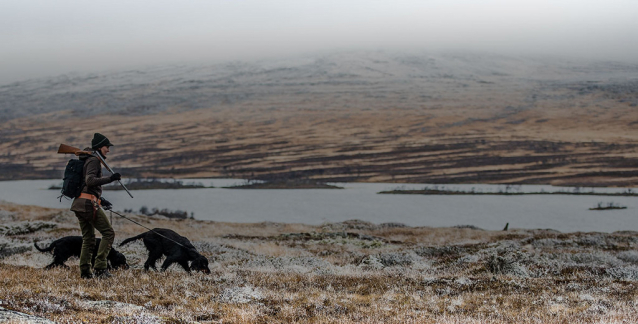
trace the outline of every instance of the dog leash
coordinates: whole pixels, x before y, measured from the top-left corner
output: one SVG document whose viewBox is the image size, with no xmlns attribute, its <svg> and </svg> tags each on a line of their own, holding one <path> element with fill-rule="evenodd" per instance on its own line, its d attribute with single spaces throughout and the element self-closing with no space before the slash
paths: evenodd
<svg viewBox="0 0 638 324">
<path fill-rule="evenodd" d="M 113 213 L 114 213 L 119 216 L 132 222 L 166 239 L 173 242 L 182 247 L 186 249 L 190 249 L 191 248 L 187 247 L 180 243 L 155 231 L 131 219 L 126 217 L 127 216 L 122 215 L 117 212 L 110 210 L 109 211 Z"/>
</svg>

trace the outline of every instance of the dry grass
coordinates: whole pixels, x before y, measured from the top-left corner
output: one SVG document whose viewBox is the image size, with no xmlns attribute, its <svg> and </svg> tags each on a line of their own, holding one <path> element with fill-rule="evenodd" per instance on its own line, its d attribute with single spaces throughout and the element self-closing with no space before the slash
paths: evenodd
<svg viewBox="0 0 638 324">
<path fill-rule="evenodd" d="M 177 113 L 160 113 L 150 116 L 101 115 L 102 131 L 119 144 L 112 154 L 114 162 L 125 178 L 144 177 L 216 177 L 239 178 L 279 175 L 283 178 L 305 176 L 320 180 L 378 182 L 452 183 L 548 183 L 559 185 L 635 186 L 638 182 L 636 167 L 638 139 L 633 120 L 619 116 L 633 116 L 635 108 L 628 103 L 600 95 L 583 101 L 583 106 L 574 105 L 570 91 L 556 95 L 562 99 L 546 103 L 537 102 L 534 108 L 512 111 L 509 106 L 518 107 L 527 95 L 508 90 L 498 94 L 477 89 L 462 98 L 452 89 L 439 89 L 445 93 L 442 100 L 424 105 L 408 100 L 399 107 L 400 95 L 393 95 L 382 101 L 357 101 L 358 94 L 350 94 L 354 102 L 345 107 L 337 106 L 329 91 L 325 97 L 314 100 L 303 94 L 303 104 L 286 103 L 286 97 Z M 14 130 L 2 134 L 0 163 L 2 179 L 57 178 L 69 158 L 53 154 L 60 143 L 84 147 L 94 133 L 93 125 L 85 125 L 71 113 L 60 112 L 55 116 L 37 115 L 33 117 L 0 122 L 0 129 Z M 479 96 L 489 96 L 491 101 L 477 103 Z M 69 125 L 74 125 L 73 136 L 69 135 Z"/>
<path fill-rule="evenodd" d="M 171 228 L 191 238 L 197 248 L 211 260 L 212 275 L 195 274 L 189 275 L 174 266 L 165 272 L 145 272 L 140 268 L 145 259 L 145 250 L 141 243 L 132 243 L 119 250 L 127 256 L 133 269 L 115 272 L 113 278 L 102 280 L 80 280 L 77 260 L 69 260 L 70 269 L 41 270 L 50 260 L 50 256 L 34 251 L 24 251 L 0 259 L 0 299 L 3 307 L 45 317 L 61 323 L 291 323 L 359 323 L 632 323 L 638 321 L 638 270 L 637 233 L 575 233 L 563 234 L 551 231 L 525 231 L 495 232 L 467 229 L 443 228 L 389 228 L 358 222 L 313 226 L 264 223 L 258 224 L 242 224 L 154 219 L 132 216 L 148 225 Z M 67 211 L 1 203 L 2 216 L 16 222 L 36 219 L 55 222 L 59 227 L 2 238 L 13 244 L 26 244 L 36 238 L 44 240 L 76 233 L 59 228 L 73 227 Z M 114 224 L 118 241 L 142 230 L 137 227 L 119 221 Z M 353 236 L 335 236 L 336 229 L 384 239 L 371 240 Z M 280 235 L 315 231 L 311 236 Z M 113 305 L 103 301 L 126 303 Z"/>
</svg>

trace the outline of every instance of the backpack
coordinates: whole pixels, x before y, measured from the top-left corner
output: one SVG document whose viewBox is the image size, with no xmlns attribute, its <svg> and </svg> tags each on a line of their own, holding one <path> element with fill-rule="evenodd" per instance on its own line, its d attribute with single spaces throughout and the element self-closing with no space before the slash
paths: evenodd
<svg viewBox="0 0 638 324">
<path fill-rule="evenodd" d="M 62 196 L 59 197 L 65 196 L 69 198 L 77 198 L 81 193 L 84 186 L 84 178 L 83 171 L 85 160 L 71 159 L 67 164 L 65 169 L 62 188 L 61 190 Z"/>
</svg>

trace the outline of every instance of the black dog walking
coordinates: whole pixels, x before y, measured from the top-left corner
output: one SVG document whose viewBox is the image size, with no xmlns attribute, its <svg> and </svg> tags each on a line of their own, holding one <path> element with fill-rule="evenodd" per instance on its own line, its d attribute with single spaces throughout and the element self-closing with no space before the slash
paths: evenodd
<svg viewBox="0 0 638 324">
<path fill-rule="evenodd" d="M 181 266 L 188 272 L 192 270 L 201 271 L 207 274 L 211 272 L 208 266 L 208 259 L 199 253 L 187 238 L 182 236 L 171 230 L 160 228 L 156 228 L 141 234 L 124 240 L 119 246 L 122 246 L 132 241 L 142 239 L 149 253 L 148 258 L 144 265 L 145 270 L 149 270 L 149 268 L 156 270 L 156 261 L 165 255 L 166 259 L 160 269 L 165 270 L 174 263 L 178 263 Z"/>
<path fill-rule="evenodd" d="M 49 244 L 49 246 L 43 248 L 38 246 L 36 242 L 34 242 L 35 248 L 41 252 L 52 252 L 54 258 L 52 263 L 46 266 L 45 269 L 50 269 L 57 266 L 68 267 L 64 264 L 71 256 L 80 257 L 83 242 L 83 238 L 80 236 L 68 236 L 56 240 Z M 116 268 L 128 269 L 129 267 L 126 261 L 126 256 L 114 249 L 112 247 L 107 256 L 108 265 L 107 268 Z M 94 264 L 98 248 L 101 242 L 101 238 L 96 238 L 91 263 Z"/>
</svg>

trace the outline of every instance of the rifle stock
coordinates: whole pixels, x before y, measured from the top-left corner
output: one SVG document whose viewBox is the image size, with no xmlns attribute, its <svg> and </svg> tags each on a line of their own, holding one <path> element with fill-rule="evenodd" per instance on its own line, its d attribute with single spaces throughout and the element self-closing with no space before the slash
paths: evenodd
<svg viewBox="0 0 638 324">
<path fill-rule="evenodd" d="M 64 144 L 60 144 L 57 154 L 73 154 L 77 155 L 84 154 L 92 154 L 92 152 L 86 151 L 81 150 L 81 149 Z"/>
</svg>

